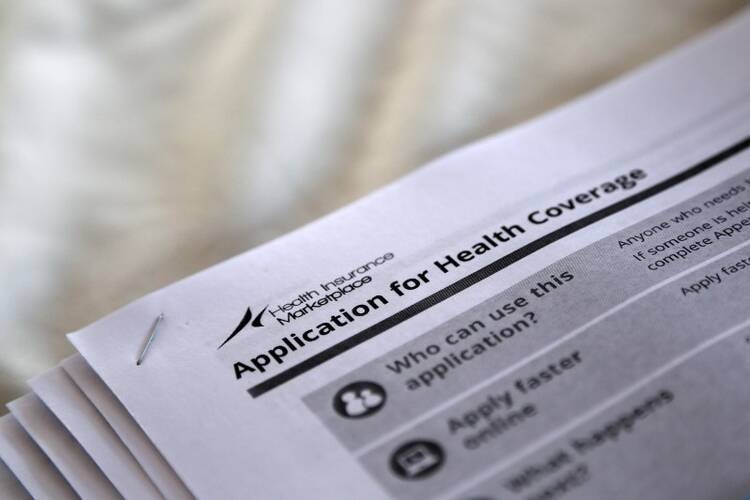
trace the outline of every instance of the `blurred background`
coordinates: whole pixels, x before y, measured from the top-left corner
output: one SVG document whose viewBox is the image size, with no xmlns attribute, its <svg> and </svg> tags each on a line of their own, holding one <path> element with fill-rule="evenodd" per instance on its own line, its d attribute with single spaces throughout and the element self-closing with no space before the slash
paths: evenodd
<svg viewBox="0 0 750 500">
<path fill-rule="evenodd" d="M 361 196 L 445 152 L 529 118 L 581 94 L 662 53 L 722 20 L 748 3 L 736 0 L 354 0 L 267 1 L 257 0 L 3 0 L 0 7 L 0 403 L 24 393 L 24 381 L 73 353 L 64 336 L 142 295 L 288 231 Z"/>
</svg>

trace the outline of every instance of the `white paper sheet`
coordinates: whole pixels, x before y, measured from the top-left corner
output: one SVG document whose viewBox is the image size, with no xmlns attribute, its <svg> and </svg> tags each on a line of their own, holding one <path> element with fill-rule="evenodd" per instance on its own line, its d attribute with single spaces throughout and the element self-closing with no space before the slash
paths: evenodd
<svg viewBox="0 0 750 500">
<path fill-rule="evenodd" d="M 38 498 L 51 498 L 51 492 L 59 492 L 58 498 L 75 498 L 74 494 L 62 477 L 42 452 L 37 448 L 33 450 L 34 443 L 28 436 L 24 436 L 25 432 L 14 420 L 11 414 L 0 417 L 0 489 L 3 493 L 4 497 L 13 500 L 25 500 L 31 498 L 30 491 Z M 9 468 L 8 463 L 13 464 L 18 476 Z M 21 477 L 26 482 L 26 488 L 21 482 Z M 66 497 L 66 488 L 69 493 Z"/>
<path fill-rule="evenodd" d="M 0 489 L 3 493 L 4 497 L 10 500 L 27 500 L 32 498 L 28 492 L 2 460 L 0 460 Z"/>
<path fill-rule="evenodd" d="M 14 416 L 9 414 L 0 418 L 0 457 L 13 471 L 15 475 L 29 493 L 36 499 L 74 499 L 79 498 L 57 468 L 17 421 Z"/>
<path fill-rule="evenodd" d="M 75 439 L 36 395 L 32 393 L 26 395 L 11 402 L 7 405 L 12 414 L 24 429 L 44 452 L 62 474 L 73 489 L 83 498 L 118 499 L 122 497 L 80 445 Z"/>
<path fill-rule="evenodd" d="M 717 31 L 637 73 L 535 121 L 442 158 L 405 179 L 303 229 L 141 299 L 69 338 L 120 400 L 198 498 L 461 498 L 491 495 L 541 498 L 562 483 L 582 498 L 602 498 L 614 490 L 623 496 L 696 498 L 747 494 L 750 486 L 741 465 L 750 461 L 750 449 L 730 433 L 750 410 L 745 388 L 750 362 L 740 347 L 747 324 L 744 280 L 723 281 L 724 289 L 703 283 L 696 273 L 719 274 L 743 258 L 749 232 L 743 230 L 750 124 L 750 13 L 745 13 Z M 701 458 L 718 446 L 726 453 L 720 468 L 695 472 L 689 488 L 680 478 L 683 468 L 700 468 Z M 690 391 L 698 375 L 720 379 L 719 367 L 733 366 L 721 383 L 721 391 Z M 134 362 L 156 316 L 166 315 L 143 365 Z M 482 343 L 468 344 L 479 317 L 499 322 Z M 548 463 L 553 473 L 525 489 L 523 471 Z M 632 436 L 604 449 L 597 444 L 619 432 Z M 554 378 L 554 389 L 532 392 Z M 696 299 L 679 291 L 696 287 Z M 557 376 L 575 368 L 578 378 Z M 716 300 L 699 294 L 710 288 Z"/>
<path fill-rule="evenodd" d="M 173 499 L 189 499 L 193 497 L 171 467 L 164 459 L 142 430 L 104 383 L 88 365 L 80 355 L 74 355 L 63 361 L 62 366 L 81 390 L 111 426 L 146 472 L 166 498 Z"/>
<path fill-rule="evenodd" d="M 63 368 L 59 366 L 30 380 L 29 384 L 48 409 L 52 411 L 55 415 L 95 462 L 120 493 L 127 498 L 158 499 L 163 498 L 159 491 L 130 452 L 111 427 L 73 381 Z"/>
</svg>

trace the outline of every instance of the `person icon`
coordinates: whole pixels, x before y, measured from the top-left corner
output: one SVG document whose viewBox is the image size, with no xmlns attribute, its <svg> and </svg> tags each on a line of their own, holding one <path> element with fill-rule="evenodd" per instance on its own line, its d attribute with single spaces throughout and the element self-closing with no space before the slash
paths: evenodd
<svg viewBox="0 0 750 500">
<path fill-rule="evenodd" d="M 355 417 L 360 416 L 367 412 L 369 408 L 373 408 L 378 407 L 382 398 L 368 390 L 364 390 L 358 394 L 354 391 L 346 391 L 341 397 L 342 402 L 343 400 L 345 406 L 344 410 L 347 415 L 351 417 Z"/>
<path fill-rule="evenodd" d="M 333 406 L 336 413 L 345 418 L 361 418 L 369 416 L 377 412 L 384 406 L 386 399 L 386 393 L 383 387 L 373 382 L 367 381 L 358 381 L 347 385 L 337 392 L 333 401 Z"/>
</svg>

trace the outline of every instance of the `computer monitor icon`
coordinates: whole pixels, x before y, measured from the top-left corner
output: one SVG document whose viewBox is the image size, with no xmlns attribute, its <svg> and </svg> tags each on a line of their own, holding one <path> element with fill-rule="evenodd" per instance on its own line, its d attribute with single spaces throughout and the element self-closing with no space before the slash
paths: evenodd
<svg viewBox="0 0 750 500">
<path fill-rule="evenodd" d="M 392 456 L 391 463 L 392 469 L 396 475 L 404 479 L 417 479 L 425 477 L 437 470 L 442 464 L 444 460 L 444 454 L 442 449 L 436 442 L 420 440 L 407 443 L 399 447 Z"/>
</svg>

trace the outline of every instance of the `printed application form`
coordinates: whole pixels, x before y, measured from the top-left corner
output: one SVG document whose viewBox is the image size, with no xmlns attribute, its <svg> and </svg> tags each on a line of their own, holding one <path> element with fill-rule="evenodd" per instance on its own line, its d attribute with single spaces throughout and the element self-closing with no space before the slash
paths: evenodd
<svg viewBox="0 0 750 500">
<path fill-rule="evenodd" d="M 97 376 L 80 355 L 74 355 L 64 360 L 61 364 L 63 368 L 111 427 L 161 492 L 167 499 L 189 499 L 193 498 L 190 493 L 145 434 L 102 380 Z"/>
<path fill-rule="evenodd" d="M 673 54 L 539 119 L 441 158 L 402 180 L 304 228 L 152 294 L 68 337 L 197 498 L 682 498 L 742 498 L 750 494 L 750 306 L 750 27 L 750 13 L 745 12 Z M 142 365 L 134 363 L 150 327 L 161 313 L 165 317 Z"/>
<path fill-rule="evenodd" d="M 83 498 L 121 499 L 122 497 L 75 439 L 36 395 L 32 393 L 24 396 L 8 404 L 12 415 L 52 462 L 75 492 Z"/>
<path fill-rule="evenodd" d="M 156 499 L 164 498 L 114 431 L 68 375 L 60 366 L 31 380 L 30 385 L 34 391 L 96 463 L 115 487 L 125 498 Z"/>
<path fill-rule="evenodd" d="M 54 498 L 72 500 L 79 498 L 56 467 L 12 415 L 4 415 L 0 420 L 0 457 L 8 468 L 23 486 L 21 489 L 27 491 L 26 496 L 6 480 L 0 482 L 3 487 L 3 493 L 12 498 L 34 498 L 41 499 Z"/>
</svg>

